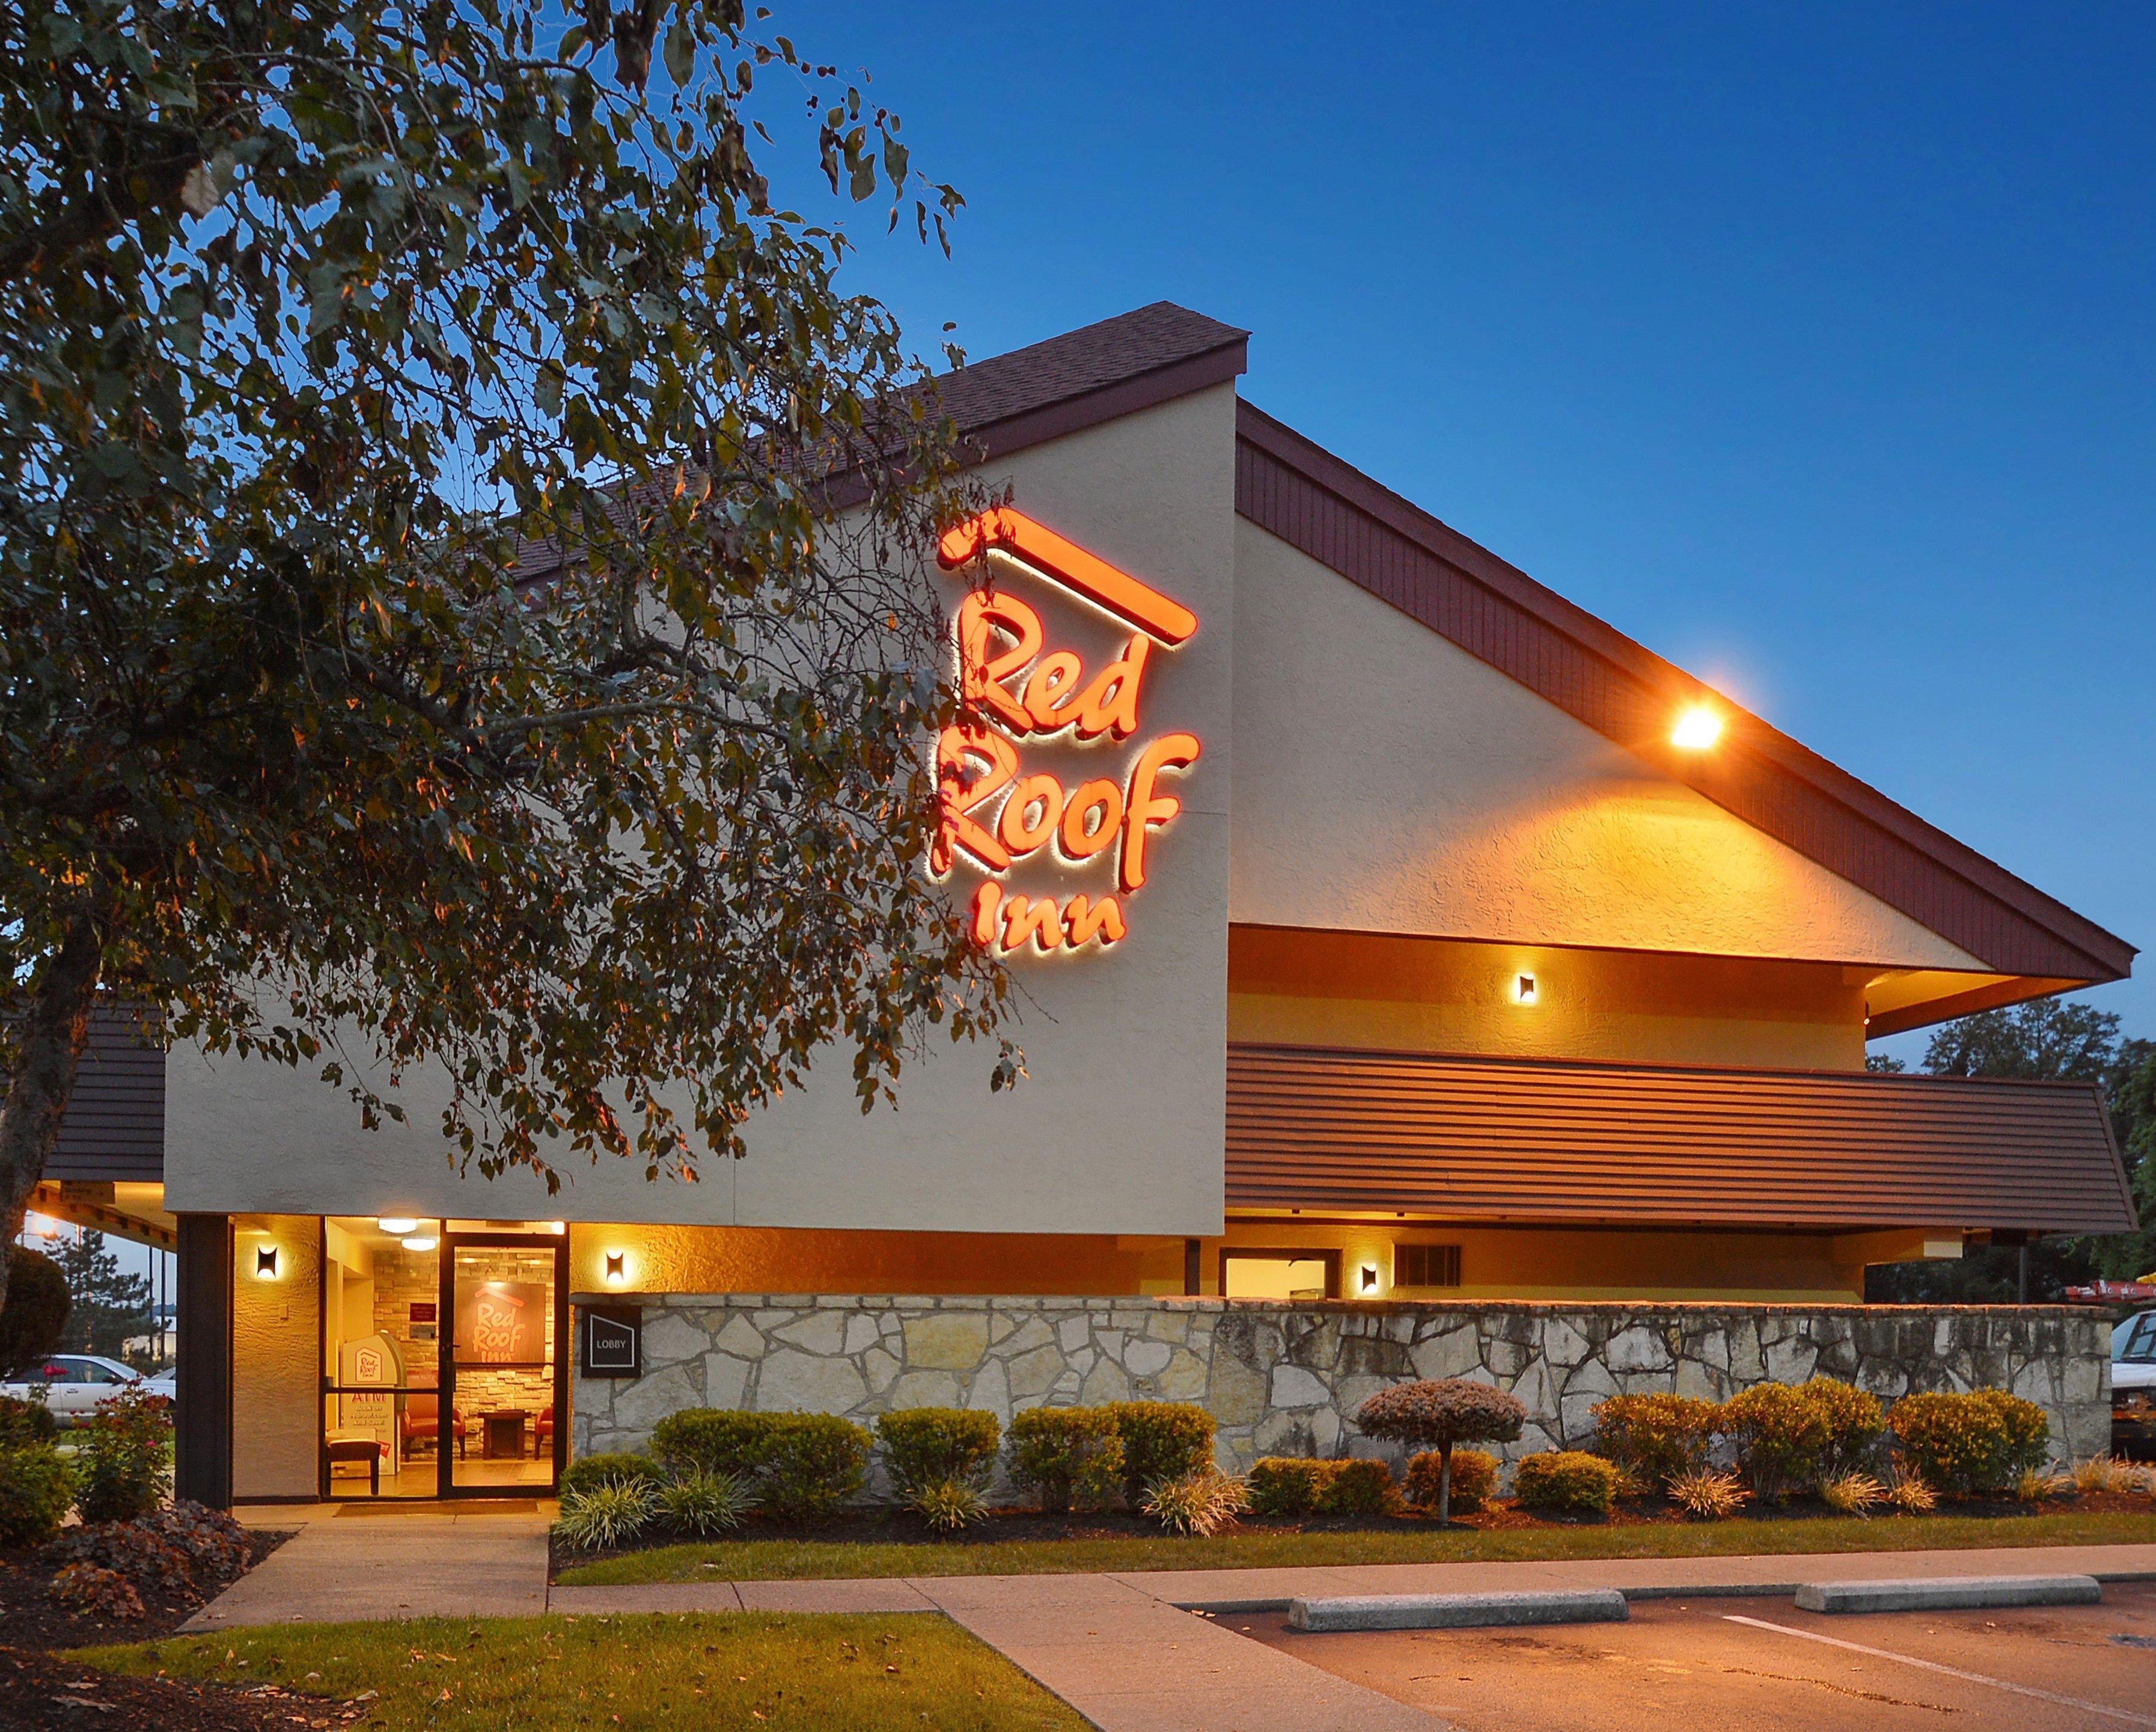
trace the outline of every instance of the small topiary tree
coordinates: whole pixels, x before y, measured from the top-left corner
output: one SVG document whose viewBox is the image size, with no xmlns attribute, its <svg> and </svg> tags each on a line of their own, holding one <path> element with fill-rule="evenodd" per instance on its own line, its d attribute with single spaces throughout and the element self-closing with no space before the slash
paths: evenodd
<svg viewBox="0 0 2156 1732">
<path fill-rule="evenodd" d="M 1440 1524 L 1449 1521 L 1451 1455 L 1456 1443 L 1517 1440 L 1528 1415 L 1518 1398 L 1488 1385 L 1456 1378 L 1399 1384 L 1375 1393 L 1364 1402 L 1356 1416 L 1356 1424 L 1368 1436 L 1435 1449 L 1440 1457 L 1436 1515 Z"/>
</svg>

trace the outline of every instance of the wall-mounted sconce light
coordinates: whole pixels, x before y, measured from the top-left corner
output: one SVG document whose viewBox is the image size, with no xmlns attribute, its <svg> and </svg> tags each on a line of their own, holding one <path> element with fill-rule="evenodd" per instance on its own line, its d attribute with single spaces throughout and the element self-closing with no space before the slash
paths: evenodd
<svg viewBox="0 0 2156 1732">
<path fill-rule="evenodd" d="M 1513 991 L 1514 1002 L 1522 1005 L 1532 1005 L 1537 1001 L 1538 989 L 1536 977 L 1529 974 L 1521 974 L 1516 977 Z"/>
<path fill-rule="evenodd" d="M 1360 1290 L 1367 1293 L 1375 1288 L 1378 1282 L 1378 1269 L 1373 1265 L 1360 1265 Z"/>
<path fill-rule="evenodd" d="M 619 1251 L 610 1251 L 605 1253 L 605 1278 L 610 1282 L 619 1282 L 625 1279 L 625 1253 Z"/>
<path fill-rule="evenodd" d="M 399 1237 L 413 1234 L 420 1224 L 416 1218 L 385 1216 L 377 1219 L 377 1226 L 383 1233 Z"/>
<path fill-rule="evenodd" d="M 279 1248 L 272 1245 L 256 1247 L 254 1274 L 259 1280 L 273 1281 L 278 1277 L 280 1262 Z"/>
</svg>

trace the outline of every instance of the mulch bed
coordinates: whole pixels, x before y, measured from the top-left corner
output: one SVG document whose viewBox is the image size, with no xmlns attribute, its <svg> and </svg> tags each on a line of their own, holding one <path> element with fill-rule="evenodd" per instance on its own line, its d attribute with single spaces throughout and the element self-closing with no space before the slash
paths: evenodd
<svg viewBox="0 0 2156 1732">
<path fill-rule="evenodd" d="M 1162 1529 L 1150 1519 L 1125 1511 L 1097 1511 L 1054 1516 L 1028 1509 L 993 1508 L 985 1520 L 955 1535 L 935 1534 L 912 1512 L 861 1510 L 813 1526 L 752 1519 L 732 1538 L 742 1540 L 837 1542 L 896 1545 L 954 1543 L 971 1544 L 1116 1538 L 1161 1539 Z M 1471 1513 L 1455 1511 L 1454 1529 L 1513 1531 L 1584 1527 L 1686 1526 L 1691 1519 L 1664 1499 L 1625 1499 L 1607 1518 L 1589 1514 L 1538 1514 L 1504 1503 Z M 2053 1514 L 2149 1514 L 2156 1506 L 2145 1494 L 2087 1493 L 2041 1505 L 2005 1498 L 1942 1501 L 1938 1515 L 2001 1519 Z M 1405 1514 L 1399 1516 L 1274 1518 L 1245 1515 L 1220 1531 L 1224 1534 L 1430 1533 L 1437 1525 L 1433 1517 Z M 1765 1524 L 1836 1515 L 1816 1499 L 1794 1498 L 1776 1508 L 1748 1503 L 1732 1519 Z M 672 1538 L 655 1534 L 647 1544 L 611 1550 L 572 1551 L 553 1544 L 551 1564 L 554 1571 L 675 1543 Z"/>
<path fill-rule="evenodd" d="M 78 1616 L 54 1604 L 46 1590 L 54 1570 L 38 1551 L 0 1553 L 0 1627 L 8 1645 L 0 1647 L 0 1728 L 10 1732 L 80 1732 L 101 1726 L 136 1732 L 289 1732 L 295 1726 L 341 1729 L 364 1717 L 370 1705 L 323 1703 L 264 1686 L 248 1689 L 112 1676 L 55 1657 L 52 1650 L 156 1640 L 171 1634 L 198 1609 L 199 1603 L 161 1594 L 148 1585 L 137 1585 L 146 1616 L 139 1619 L 99 1620 Z M 250 1569 L 290 1537 L 290 1533 L 249 1531 Z"/>
<path fill-rule="evenodd" d="M 59 1659 L 47 1652 L 0 1647 L 0 1727 L 9 1732 L 85 1732 L 85 1729 L 110 1728 L 118 1732 L 291 1732 L 295 1726 L 320 1729 L 351 1727 L 367 1715 L 373 1704 L 324 1702 L 264 1685 L 245 1690 L 230 1687 L 111 1675 Z"/>
</svg>

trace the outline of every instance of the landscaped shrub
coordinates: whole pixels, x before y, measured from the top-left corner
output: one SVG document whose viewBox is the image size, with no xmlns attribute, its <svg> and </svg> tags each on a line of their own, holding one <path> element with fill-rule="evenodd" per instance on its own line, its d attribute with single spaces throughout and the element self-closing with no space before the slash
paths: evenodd
<svg viewBox="0 0 2156 1732">
<path fill-rule="evenodd" d="M 1404 1383 L 1378 1391 L 1363 1402 L 1356 1416 L 1356 1425 L 1368 1436 L 1436 1448 L 1440 1458 L 1436 1514 L 1440 1523 L 1450 1519 L 1450 1461 L 1455 1446 L 1460 1442 L 1516 1440 L 1527 1418 L 1526 1407 L 1517 1398 L 1486 1385 L 1458 1378 Z"/>
<path fill-rule="evenodd" d="M 1250 1508 L 1253 1513 L 1271 1516 L 1292 1517 L 1309 1514 L 1316 1509 L 1335 1464 L 1330 1462 L 1303 1457 L 1265 1457 L 1255 1462 L 1247 1478 Z"/>
<path fill-rule="evenodd" d="M 204 1597 L 195 1580 L 190 1556 L 145 1520 L 85 1524 L 68 1529 L 44 1550 L 48 1565 L 91 1564 L 125 1575 L 140 1588 L 151 1589 L 171 1600 L 190 1603 Z"/>
<path fill-rule="evenodd" d="M 1486 1452 L 1463 1447 L 1452 1452 L 1449 1488 L 1450 1505 L 1469 1513 L 1481 1508 L 1496 1494 L 1498 1458 Z M 1404 1493 L 1408 1503 L 1419 1508 L 1434 1510 L 1440 1502 L 1445 1461 L 1440 1452 L 1426 1451 L 1411 1456 L 1407 1464 Z"/>
<path fill-rule="evenodd" d="M 1224 1474 L 1209 1462 L 1199 1469 L 1178 1477 L 1154 1481 L 1139 1507 L 1170 1532 L 1201 1537 L 1212 1534 L 1248 1505 L 1248 1486 L 1243 1479 Z"/>
<path fill-rule="evenodd" d="M 1722 1428 L 1735 1446 L 1738 1467 L 1757 1497 L 1768 1504 L 1779 1503 L 1791 1493 L 1814 1490 L 1820 1482 L 1831 1434 L 1825 1407 L 1795 1386 L 1769 1381 L 1743 1390 L 1722 1406 Z"/>
<path fill-rule="evenodd" d="M 562 1473 L 559 1490 L 562 1498 L 605 1484 L 632 1484 L 644 1486 L 654 1495 L 666 1482 L 666 1473 L 653 1458 L 636 1452 L 598 1452 L 572 1460 Z"/>
<path fill-rule="evenodd" d="M 71 1303 L 67 1277 L 54 1258 L 21 1245 L 9 1245 L 0 1251 L 8 1260 L 7 1296 L 0 1308 L 0 1380 L 28 1368 L 58 1349 Z"/>
<path fill-rule="evenodd" d="M 1664 1492 L 1673 1480 L 1705 1467 L 1722 1417 L 1719 1404 L 1700 1398 L 1658 1393 L 1614 1395 L 1593 1407 L 1597 1452 L 1614 1462 L 1646 1491 Z"/>
<path fill-rule="evenodd" d="M 162 1501 L 164 1474 L 173 1457 L 173 1434 L 169 1400 L 131 1387 L 116 1397 L 99 1404 L 87 1424 L 74 1430 L 80 1481 L 76 1503 L 85 1523 L 128 1521 L 152 1513 Z"/>
<path fill-rule="evenodd" d="M 49 1441 L 54 1436 L 58 1425 L 44 1401 L 0 1395 L 0 1448 L 20 1443 Z"/>
<path fill-rule="evenodd" d="M 860 1491 L 865 1478 L 871 1438 L 865 1429 L 837 1416 L 809 1413 L 784 1413 L 768 1416 L 774 1421 L 764 1475 L 758 1488 L 762 1508 L 780 1519 L 810 1522 L 827 1519 Z"/>
<path fill-rule="evenodd" d="M 2139 1488 L 2143 1473 L 2137 1465 L 2122 1458 L 2102 1455 L 2074 1464 L 2071 1470 L 2070 1483 L 2076 1491 L 2087 1494 L 2131 1493 Z"/>
<path fill-rule="evenodd" d="M 2027 1503 L 2041 1503 L 2074 1495 L 2081 1488 L 2076 1477 L 2046 1468 L 2025 1469 L 2018 1478 L 2013 1492 L 2017 1500 Z"/>
<path fill-rule="evenodd" d="M 992 1469 L 1000 1442 L 1000 1428 L 995 1414 L 984 1411 L 929 1407 L 895 1411 L 879 1416 L 875 1427 L 886 1467 L 896 1487 L 907 1495 L 951 1483 L 978 1487 Z"/>
<path fill-rule="evenodd" d="M 1820 1498 L 1829 1508 L 1840 1514 L 1868 1515 L 1872 1508 L 1887 1501 L 1887 1488 L 1871 1475 L 1859 1471 L 1830 1476 L 1820 1487 Z"/>
<path fill-rule="evenodd" d="M 1815 1376 L 1799 1387 L 1799 1392 L 1819 1415 L 1825 1435 L 1820 1454 L 1820 1482 L 1867 1472 L 1878 1462 L 1880 1441 L 1885 1431 L 1885 1419 L 1879 1399 L 1870 1392 L 1829 1377 Z"/>
<path fill-rule="evenodd" d="M 1903 1514 L 1928 1514 L 1937 1508 L 1937 1493 L 1921 1478 L 1905 1475 L 1896 1479 L 1887 1490 L 1887 1502 Z"/>
<path fill-rule="evenodd" d="M 1092 1407 L 1038 1407 L 1014 1414 L 1010 1425 L 1011 1474 L 1019 1485 L 1038 1488 L 1045 1513 L 1064 1514 L 1073 1506 L 1106 1503 L 1122 1486 L 1125 1453 L 1113 1406 Z"/>
<path fill-rule="evenodd" d="M 2022 1472 L 2044 1464 L 2049 1452 L 2049 1419 L 2042 1407 L 1997 1389 L 1964 1393 L 1913 1393 L 1896 1402 L 1887 1416 L 1902 1461 L 1912 1473 L 1938 1491 L 1951 1495 L 2004 1492 L 2015 1487 Z"/>
<path fill-rule="evenodd" d="M 650 1526 L 657 1509 L 658 1494 L 652 1483 L 634 1479 L 604 1480 L 561 1493 L 559 1517 L 552 1531 L 563 1544 L 573 1550 L 592 1550 L 623 1545 L 639 1537 Z"/>
<path fill-rule="evenodd" d="M 694 1538 L 711 1539 L 738 1528 L 757 1503 L 757 1493 L 752 1480 L 742 1474 L 694 1471 L 658 1490 L 656 1508 L 659 1519 L 674 1532 Z"/>
<path fill-rule="evenodd" d="M 94 1564 L 77 1563 L 65 1565 L 52 1577 L 47 1589 L 53 1601 L 75 1616 L 110 1622 L 134 1621 L 144 1617 L 146 1610 L 133 1585 L 121 1573 Z"/>
<path fill-rule="evenodd" d="M 206 1595 L 239 1578 L 248 1568 L 251 1551 L 245 1529 L 229 1514 L 189 1500 L 181 1500 L 143 1519 L 136 1524 L 149 1529 L 187 1555 L 196 1585 Z"/>
<path fill-rule="evenodd" d="M 1527 1508 L 1608 1514 L 1614 1498 L 1620 1475 L 1614 1463 L 1601 1457 L 1578 1451 L 1553 1451 L 1527 1456 L 1515 1468 L 1514 1491 L 1518 1502 Z"/>
<path fill-rule="evenodd" d="M 1317 1497 L 1317 1509 L 1322 1514 L 1341 1517 L 1366 1517 L 1389 1514 L 1399 1502 L 1389 1467 L 1381 1460 L 1358 1458 L 1332 1462 Z"/>
<path fill-rule="evenodd" d="M 987 1517 L 986 1502 L 977 1486 L 955 1478 L 928 1485 L 911 1493 L 907 1500 L 932 1530 L 942 1533 L 956 1532 Z"/>
<path fill-rule="evenodd" d="M 1204 1408 L 1191 1404 L 1126 1401 L 1111 1405 L 1123 1452 L 1125 1497 L 1134 1509 L 1144 1505 L 1148 1488 L 1157 1482 L 1183 1479 L 1213 1464 L 1215 1421 Z"/>
<path fill-rule="evenodd" d="M 77 1481 L 74 1468 L 50 1443 L 32 1442 L 0 1447 L 0 1549 L 41 1545 L 54 1538 L 74 1503 Z"/>
<path fill-rule="evenodd" d="M 753 1478 L 767 1466 L 775 1426 L 783 1415 L 697 1407 L 669 1414 L 654 1426 L 649 1448 L 651 1457 L 677 1480 L 695 1473 L 718 1473 Z"/>
<path fill-rule="evenodd" d="M 1728 1469 L 1713 1470 L 1702 1467 L 1686 1472 L 1671 1481 L 1667 1491 L 1672 1501 L 1688 1515 L 1701 1520 L 1728 1519 L 1752 1497 L 1736 1472 Z"/>
</svg>

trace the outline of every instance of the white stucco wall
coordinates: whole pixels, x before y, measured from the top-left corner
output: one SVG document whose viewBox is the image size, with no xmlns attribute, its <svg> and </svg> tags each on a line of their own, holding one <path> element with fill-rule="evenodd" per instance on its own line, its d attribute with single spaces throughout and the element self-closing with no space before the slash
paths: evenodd
<svg viewBox="0 0 2156 1732">
<path fill-rule="evenodd" d="M 1577 945 L 1953 969 L 1982 968 L 1969 953 L 1686 787 L 1427 628 L 1265 531 L 1237 519 L 1235 701 L 1238 736 L 1229 910 L 1237 923 Z"/>
<path fill-rule="evenodd" d="M 1024 769 L 1121 777 L 1142 743 L 1179 729 L 1199 737 L 1204 754 L 1189 773 L 1163 779 L 1183 809 L 1150 841 L 1151 880 L 1124 903 L 1130 933 L 1114 949 L 1019 962 L 1022 1002 L 1010 1033 L 1024 1046 L 1028 1077 L 1014 1092 L 990 1094 L 993 1044 L 953 1048 L 943 1036 L 901 1077 L 899 1105 L 863 1118 L 854 1097 L 848 1051 L 750 1126 L 748 1159 L 708 1168 L 701 1184 L 649 1183 L 629 1163 L 564 1168 L 558 1196 L 530 1176 L 461 1180 L 445 1159 L 438 1128 L 441 1088 L 420 1075 L 399 1090 L 409 1122 L 366 1133 L 344 1096 L 302 1072 L 176 1051 L 167 1073 L 167 1206 L 180 1210 L 262 1210 L 810 1226 L 1204 1235 L 1221 1229 L 1234 609 L 1234 391 L 1224 385 L 1029 450 L 983 471 L 991 486 L 1012 481 L 1019 509 L 1185 604 L 1201 624 L 1181 649 L 1151 656 L 1137 735 L 1122 744 L 1022 749 Z M 1128 635 L 1077 602 L 1030 592 L 1055 645 L 1075 647 L 1096 670 Z M 1080 870 L 1015 869 L 1012 890 L 1102 894 L 1114 887 L 1112 849 Z M 979 878 L 961 868 L 952 893 L 968 899 Z"/>
</svg>

